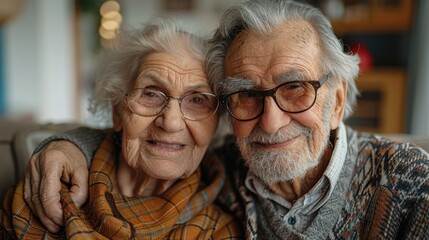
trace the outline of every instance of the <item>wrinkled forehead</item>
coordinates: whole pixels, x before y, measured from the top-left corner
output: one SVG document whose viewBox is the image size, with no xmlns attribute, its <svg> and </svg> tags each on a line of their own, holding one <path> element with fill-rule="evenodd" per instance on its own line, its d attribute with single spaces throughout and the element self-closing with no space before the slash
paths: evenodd
<svg viewBox="0 0 429 240">
<path fill-rule="evenodd" d="M 247 45 L 251 44 L 255 46 L 262 46 L 264 42 L 269 40 L 274 41 L 281 41 L 285 44 L 295 44 L 300 47 L 317 46 L 319 40 L 316 32 L 311 24 L 303 20 L 297 20 L 290 20 L 284 23 L 274 27 L 273 26 L 271 30 L 268 34 L 260 33 L 254 30 L 248 29 L 244 30 L 237 35 L 233 41 L 227 52 L 227 56 L 236 52 L 239 51 L 245 50 Z"/>
<path fill-rule="evenodd" d="M 225 72 L 227 75 L 232 71 L 236 74 L 243 70 L 244 76 L 246 71 L 264 67 L 269 68 L 281 64 L 289 65 L 290 68 L 305 68 L 297 70 L 307 70 L 307 68 L 314 68 L 319 65 L 320 53 L 319 40 L 318 36 L 312 25 L 303 20 L 290 20 L 271 29 L 270 34 L 263 34 L 250 30 L 245 30 L 237 35 L 231 44 L 227 51 L 225 59 Z M 264 71 L 263 68 L 258 70 Z"/>
<path fill-rule="evenodd" d="M 211 91 L 203 66 L 203 61 L 190 52 L 185 52 L 181 55 L 162 52 L 153 52 L 155 53 L 148 54 L 141 63 L 139 70 L 139 73 L 133 87 L 139 87 L 156 86 L 169 92 L 176 92 L 187 91 L 190 89 L 201 89 L 201 91 Z"/>
</svg>

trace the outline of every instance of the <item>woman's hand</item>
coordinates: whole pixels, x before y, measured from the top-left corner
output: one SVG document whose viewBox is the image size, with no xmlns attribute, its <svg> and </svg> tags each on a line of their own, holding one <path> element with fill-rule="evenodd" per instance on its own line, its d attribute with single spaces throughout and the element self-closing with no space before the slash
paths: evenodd
<svg viewBox="0 0 429 240">
<path fill-rule="evenodd" d="M 65 141 L 54 141 L 50 143 L 37 153 L 30 158 L 25 174 L 24 185 L 24 197 L 26 202 L 34 213 L 38 216 L 45 227 L 51 232 L 58 232 L 63 224 L 63 211 L 60 202 L 60 197 L 61 181 L 69 185 L 71 196 L 77 207 L 82 206 L 86 201 L 88 197 L 88 173 L 87 162 L 83 153 L 72 142 Z"/>
</svg>

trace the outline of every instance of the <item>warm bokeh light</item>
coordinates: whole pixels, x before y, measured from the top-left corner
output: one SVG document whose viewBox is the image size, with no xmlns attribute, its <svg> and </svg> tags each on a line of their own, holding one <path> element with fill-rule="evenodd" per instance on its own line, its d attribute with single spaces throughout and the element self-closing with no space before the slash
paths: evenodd
<svg viewBox="0 0 429 240">
<path fill-rule="evenodd" d="M 101 27 L 107 30 L 112 30 L 110 31 L 117 30 L 119 27 L 119 23 L 113 20 L 109 19 L 105 19 L 103 18 L 101 22 Z"/>
<path fill-rule="evenodd" d="M 118 2 L 112 0 L 108 0 L 101 5 L 100 10 L 101 19 L 100 22 L 99 33 L 102 41 L 105 40 L 111 40 L 115 38 L 116 37 L 116 33 L 119 29 L 122 22 L 122 16 L 119 11 L 120 11 L 120 6 Z"/>
<path fill-rule="evenodd" d="M 100 8 L 100 12 L 101 16 L 106 17 L 111 14 L 115 12 L 119 12 L 120 10 L 120 6 L 118 2 L 116 1 L 110 0 L 103 3 Z"/>
<path fill-rule="evenodd" d="M 108 30 L 102 27 L 99 28 L 99 33 L 102 38 L 108 40 L 114 39 L 116 36 L 116 32 L 111 30 Z"/>
</svg>

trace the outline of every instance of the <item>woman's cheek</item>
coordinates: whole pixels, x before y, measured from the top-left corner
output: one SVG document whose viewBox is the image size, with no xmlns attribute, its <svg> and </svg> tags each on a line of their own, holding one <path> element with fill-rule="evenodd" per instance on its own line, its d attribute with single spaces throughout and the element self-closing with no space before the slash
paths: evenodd
<svg viewBox="0 0 429 240">
<path fill-rule="evenodd" d="M 122 144 L 122 156 L 125 158 L 123 159 L 130 167 L 135 168 L 139 167 L 138 166 L 139 161 L 140 143 L 138 139 L 128 139 L 126 135 L 126 134 L 123 135 Z"/>
<path fill-rule="evenodd" d="M 203 146 L 208 146 L 211 142 L 216 131 L 217 127 L 217 121 L 213 121 L 208 124 L 203 125 L 199 131 L 202 140 L 200 145 Z"/>
</svg>

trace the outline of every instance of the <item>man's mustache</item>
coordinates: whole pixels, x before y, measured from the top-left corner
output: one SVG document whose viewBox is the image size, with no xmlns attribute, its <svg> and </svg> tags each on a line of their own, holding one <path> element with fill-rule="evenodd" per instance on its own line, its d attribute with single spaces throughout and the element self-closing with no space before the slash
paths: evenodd
<svg viewBox="0 0 429 240">
<path fill-rule="evenodd" d="M 259 144 L 275 144 L 284 142 L 297 137 L 298 136 L 303 135 L 307 137 L 311 136 L 311 129 L 303 126 L 295 121 L 293 121 L 285 128 L 281 129 L 274 134 L 269 134 L 265 132 L 258 126 L 254 128 L 249 136 L 245 139 L 242 139 L 248 144 L 258 143 Z"/>
</svg>

